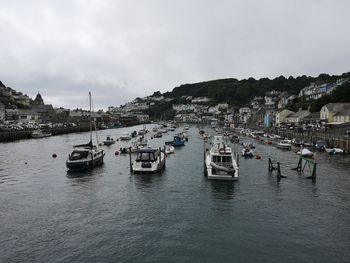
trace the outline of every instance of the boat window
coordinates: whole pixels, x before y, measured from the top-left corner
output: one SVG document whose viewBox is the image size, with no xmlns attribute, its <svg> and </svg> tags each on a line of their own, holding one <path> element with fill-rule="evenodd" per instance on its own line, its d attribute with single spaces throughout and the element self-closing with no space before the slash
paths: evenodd
<svg viewBox="0 0 350 263">
<path fill-rule="evenodd" d="M 222 156 L 222 162 L 231 162 L 231 156 Z"/>
<path fill-rule="evenodd" d="M 219 156 L 213 156 L 213 162 L 221 162 L 221 157 Z"/>
<path fill-rule="evenodd" d="M 141 161 L 149 161 L 150 157 L 149 158 L 149 153 L 141 153 L 141 158 L 140 156 Z"/>
<path fill-rule="evenodd" d="M 88 154 L 88 152 L 73 151 L 73 153 L 71 155 L 71 160 L 77 160 L 87 158 Z"/>
</svg>

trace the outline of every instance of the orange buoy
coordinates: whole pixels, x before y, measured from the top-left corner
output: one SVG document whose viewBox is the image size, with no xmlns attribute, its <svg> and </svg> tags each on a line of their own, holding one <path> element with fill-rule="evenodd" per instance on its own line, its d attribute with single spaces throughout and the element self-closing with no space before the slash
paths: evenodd
<svg viewBox="0 0 350 263">
<path fill-rule="evenodd" d="M 257 159 L 261 159 L 261 156 L 260 155 L 256 155 L 255 158 Z"/>
<path fill-rule="evenodd" d="M 55 158 L 57 157 L 57 154 L 53 153 L 55 154 L 52 154 L 52 157 Z"/>
</svg>

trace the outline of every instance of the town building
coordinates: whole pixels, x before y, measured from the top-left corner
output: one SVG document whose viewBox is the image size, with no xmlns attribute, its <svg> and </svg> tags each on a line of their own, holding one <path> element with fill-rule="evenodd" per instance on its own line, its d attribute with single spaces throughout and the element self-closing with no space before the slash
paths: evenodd
<svg viewBox="0 0 350 263">
<path fill-rule="evenodd" d="M 329 122 L 327 123 L 336 122 L 345 122 L 349 121 L 347 117 L 348 111 L 350 108 L 350 103 L 328 103 L 321 108 L 320 113 L 320 119 Z"/>
<path fill-rule="evenodd" d="M 280 126 L 284 123 L 286 118 L 292 114 L 296 113 L 287 109 L 283 109 L 285 110 L 281 110 L 276 113 L 275 124 L 275 126 L 279 127 Z"/>
</svg>

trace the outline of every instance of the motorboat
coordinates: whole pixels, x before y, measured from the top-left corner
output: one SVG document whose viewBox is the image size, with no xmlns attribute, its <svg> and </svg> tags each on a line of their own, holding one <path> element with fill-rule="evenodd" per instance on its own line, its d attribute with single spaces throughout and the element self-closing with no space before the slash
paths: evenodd
<svg viewBox="0 0 350 263">
<path fill-rule="evenodd" d="M 159 149 L 155 148 L 142 148 L 137 151 L 137 156 L 136 160 L 132 163 L 132 171 L 135 173 L 152 173 L 161 172 L 165 167 L 165 153 Z"/>
<path fill-rule="evenodd" d="M 111 135 L 107 135 L 105 141 L 104 139 L 103 144 L 109 146 L 107 145 L 111 145 L 115 143 L 115 141 Z"/>
<path fill-rule="evenodd" d="M 333 154 L 331 155 L 340 154 L 344 154 L 344 150 L 340 148 L 327 148 L 325 145 L 324 150 L 329 154 Z"/>
<path fill-rule="evenodd" d="M 248 157 L 250 158 L 254 157 L 254 152 L 251 148 L 247 147 L 244 147 L 241 152 L 242 156 L 244 157 Z"/>
<path fill-rule="evenodd" d="M 291 140 L 282 140 L 277 144 L 277 148 L 287 150 L 291 150 L 292 143 L 291 145 Z"/>
<path fill-rule="evenodd" d="M 120 135 L 120 140 L 131 140 L 132 136 L 131 136 L 130 132 L 123 132 L 121 136 Z"/>
<path fill-rule="evenodd" d="M 189 130 L 189 125 L 185 125 L 184 128 L 184 130 Z"/>
<path fill-rule="evenodd" d="M 166 145 L 165 150 L 165 154 L 167 155 L 175 153 L 175 147 L 171 145 Z"/>
<path fill-rule="evenodd" d="M 31 134 L 31 137 L 34 138 L 41 138 L 48 137 L 52 136 L 51 132 L 46 132 L 40 129 L 36 129 L 38 130 L 34 130 Z"/>
<path fill-rule="evenodd" d="M 185 141 L 181 136 L 177 135 L 176 135 L 173 137 L 173 141 L 169 141 L 164 143 L 167 145 L 171 145 L 175 147 L 181 146 L 185 146 Z"/>
<path fill-rule="evenodd" d="M 93 145 L 92 138 L 92 116 L 91 112 L 92 107 L 91 102 L 91 94 L 89 91 L 90 114 L 90 139 L 89 143 L 85 144 L 77 145 L 73 146 L 73 150 L 71 154 L 70 153 L 66 162 L 66 166 L 70 172 L 71 171 L 85 169 L 89 169 L 102 164 L 103 163 L 103 159 L 105 155 L 103 148 L 99 147 L 97 141 L 97 146 Z"/>
<path fill-rule="evenodd" d="M 206 149 L 205 166 L 205 171 L 208 179 L 225 180 L 238 180 L 239 174 L 239 169 L 233 153 L 230 147 L 225 144 L 222 136 L 214 136 L 212 143 L 212 147 L 210 149 Z"/>
</svg>

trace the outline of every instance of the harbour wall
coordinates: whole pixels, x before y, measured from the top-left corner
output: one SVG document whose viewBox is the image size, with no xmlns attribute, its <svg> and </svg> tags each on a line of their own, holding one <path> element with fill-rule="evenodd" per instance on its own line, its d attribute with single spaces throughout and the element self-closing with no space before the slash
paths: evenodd
<svg viewBox="0 0 350 263">
<path fill-rule="evenodd" d="M 31 137 L 32 132 L 31 130 L 28 130 L 24 131 L 16 131 L 0 132 L 0 142 L 8 142 L 25 139 L 30 139 Z M 89 125 L 85 126 L 84 124 L 83 126 L 75 127 L 67 127 L 57 128 L 45 129 L 42 131 L 47 132 L 51 132 L 52 136 L 71 133 L 86 132 L 90 129 Z"/>
</svg>

